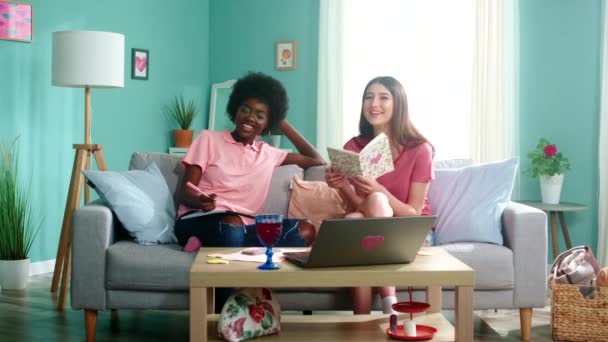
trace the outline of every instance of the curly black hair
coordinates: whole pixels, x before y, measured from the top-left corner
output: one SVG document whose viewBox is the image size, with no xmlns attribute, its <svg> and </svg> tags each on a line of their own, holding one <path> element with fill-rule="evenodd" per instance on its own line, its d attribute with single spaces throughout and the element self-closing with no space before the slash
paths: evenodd
<svg viewBox="0 0 608 342">
<path fill-rule="evenodd" d="M 261 134 L 265 134 L 278 128 L 278 125 L 286 116 L 288 108 L 288 97 L 285 89 L 281 82 L 268 75 L 257 72 L 250 72 L 245 76 L 237 80 L 233 87 L 226 109 L 231 122 L 235 122 L 235 118 L 239 108 L 247 99 L 255 98 L 269 106 L 269 122 L 268 126 Z"/>
</svg>

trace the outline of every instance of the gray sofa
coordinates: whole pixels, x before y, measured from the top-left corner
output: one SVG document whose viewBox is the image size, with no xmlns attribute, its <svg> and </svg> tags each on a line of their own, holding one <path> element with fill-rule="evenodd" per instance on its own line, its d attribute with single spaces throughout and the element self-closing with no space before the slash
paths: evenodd
<svg viewBox="0 0 608 342">
<path fill-rule="evenodd" d="M 178 245 L 141 246 L 131 241 L 118 239 L 120 224 L 109 208 L 98 201 L 78 209 L 73 216 L 73 233 L 71 291 L 71 304 L 73 309 L 85 309 L 87 336 L 94 336 L 98 310 L 125 309 L 168 309 L 187 310 L 189 306 L 189 269 L 196 254 L 183 253 Z M 511 203 L 503 213 L 504 246 L 484 243 L 456 243 L 441 246 L 474 269 L 476 278 L 474 301 L 476 309 L 519 309 L 523 340 L 529 339 L 532 308 L 545 306 L 546 290 L 547 239 L 546 216 L 544 212 L 521 204 Z M 341 288 L 277 289 L 282 310 L 352 310 L 348 290 Z M 275 169 L 264 211 L 269 212 L 286 213 L 290 194 L 289 184 L 294 175 L 306 180 L 324 180 L 324 170 L 321 166 L 304 170 L 296 166 L 283 166 Z M 151 161 L 157 162 L 171 190 L 175 190 L 182 173 L 178 157 L 160 153 L 133 153 L 129 169 L 142 169 Z M 454 292 L 450 289 L 444 289 L 442 299 L 444 309 L 452 309 L 454 305 Z M 407 292 L 399 288 L 398 294 L 399 300 L 405 300 Z M 416 291 L 415 297 L 424 300 L 424 291 Z M 380 310 L 379 299 L 375 297 L 374 308 Z"/>
</svg>

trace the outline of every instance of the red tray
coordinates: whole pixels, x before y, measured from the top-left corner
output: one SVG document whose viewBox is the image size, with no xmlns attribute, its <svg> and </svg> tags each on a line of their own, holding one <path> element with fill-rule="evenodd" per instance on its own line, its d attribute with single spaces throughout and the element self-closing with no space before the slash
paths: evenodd
<svg viewBox="0 0 608 342">
<path fill-rule="evenodd" d="M 394 311 L 405 313 L 417 313 L 427 311 L 427 310 L 430 306 L 430 304 L 422 302 L 414 302 L 410 301 L 408 302 L 399 302 L 392 304 L 392 307 Z"/>
<path fill-rule="evenodd" d="M 416 336 L 405 336 L 404 325 L 398 325 L 396 332 L 391 332 L 390 328 L 387 328 L 386 332 L 391 338 L 399 340 L 410 341 L 419 341 L 432 339 L 434 335 L 438 330 L 430 326 L 422 325 L 416 325 Z"/>
</svg>

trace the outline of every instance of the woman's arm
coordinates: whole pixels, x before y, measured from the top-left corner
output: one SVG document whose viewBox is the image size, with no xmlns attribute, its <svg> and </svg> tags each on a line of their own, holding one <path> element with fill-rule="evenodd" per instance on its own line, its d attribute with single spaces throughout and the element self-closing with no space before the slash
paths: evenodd
<svg viewBox="0 0 608 342">
<path fill-rule="evenodd" d="M 354 209 L 358 208 L 361 203 L 363 199 L 355 193 L 354 189 L 346 181 L 343 174 L 339 171 L 330 166 L 326 169 L 325 178 L 326 182 L 328 186 L 337 190 L 339 195 L 350 207 Z"/>
<path fill-rule="evenodd" d="M 185 173 L 179 186 L 178 199 L 179 203 L 195 209 L 201 209 L 204 211 L 210 211 L 215 209 L 215 194 L 201 195 L 200 196 L 191 191 L 186 184 L 189 182 L 193 184 L 198 184 L 202 176 L 202 169 L 197 165 L 188 165 L 185 170 Z"/>
<path fill-rule="evenodd" d="M 325 161 L 315 148 L 291 125 L 284 119 L 280 124 L 280 128 L 282 132 L 292 143 L 295 146 L 299 153 L 289 153 L 281 165 L 295 164 L 303 168 L 309 168 L 307 167 L 326 165 Z"/>
<path fill-rule="evenodd" d="M 360 205 L 363 201 L 363 198 L 357 195 L 354 190 L 349 184 L 348 186 L 338 189 L 338 192 L 341 198 L 347 203 L 348 203 L 350 208 L 353 208 L 353 210 L 356 210 Z"/>
</svg>

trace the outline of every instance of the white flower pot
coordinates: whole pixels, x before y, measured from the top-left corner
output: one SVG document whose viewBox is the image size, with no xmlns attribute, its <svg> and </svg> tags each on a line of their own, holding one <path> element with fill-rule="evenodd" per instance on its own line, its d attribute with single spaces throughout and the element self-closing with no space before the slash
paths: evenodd
<svg viewBox="0 0 608 342">
<path fill-rule="evenodd" d="M 564 175 L 562 173 L 561 174 L 551 176 L 543 175 L 540 176 L 541 197 L 543 203 L 552 204 L 559 204 Z"/>
<path fill-rule="evenodd" d="M 30 264 L 30 259 L 16 260 L 0 260 L 0 287 L 5 290 L 9 290 L 24 289 L 26 286 L 29 278 Z"/>
</svg>

